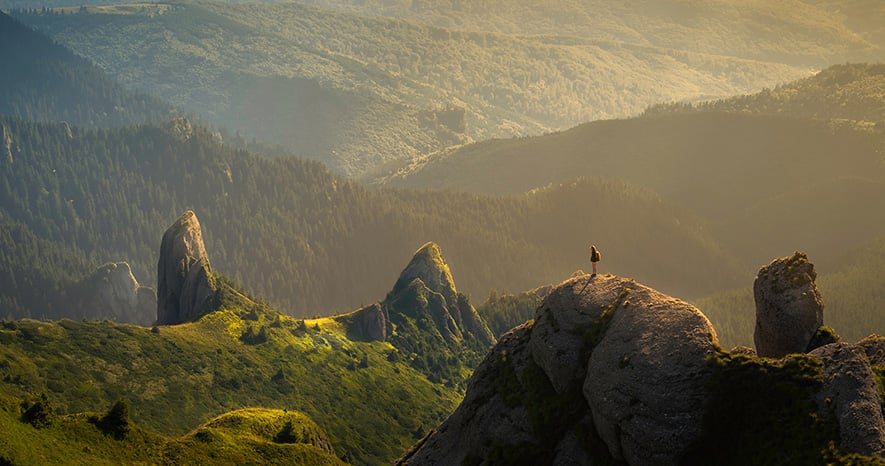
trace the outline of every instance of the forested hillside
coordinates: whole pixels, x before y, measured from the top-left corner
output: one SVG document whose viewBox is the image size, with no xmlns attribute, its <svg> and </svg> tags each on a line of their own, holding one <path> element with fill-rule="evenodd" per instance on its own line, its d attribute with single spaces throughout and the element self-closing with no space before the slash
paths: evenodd
<svg viewBox="0 0 885 466">
<path fill-rule="evenodd" d="M 269 159 L 220 145 L 208 131 L 180 119 L 164 125 L 97 131 L 0 117 L 0 125 L 10 141 L 8 156 L 2 158 L 0 193 L 3 217 L 26 226 L 36 237 L 80 252 L 94 264 L 128 259 L 140 284 L 154 284 L 157 246 L 164 225 L 186 208 L 195 209 L 205 226 L 213 265 L 294 315 L 324 314 L 353 309 L 385 293 L 390 280 L 416 247 L 431 239 L 441 245 L 467 293 L 485 297 L 491 289 L 520 290 L 559 280 L 586 265 L 587 241 L 603 243 L 611 254 L 607 270 L 628 274 L 684 295 L 699 296 L 735 282 L 732 260 L 721 252 L 697 219 L 647 192 L 622 183 L 591 179 L 549 188 L 532 195 L 500 198 L 462 194 L 369 189 L 331 174 L 318 163 L 289 158 Z"/>
<path fill-rule="evenodd" d="M 172 108 L 156 98 L 127 90 L 87 60 L 56 44 L 49 38 L 32 30 L 0 11 L 0 61 L 3 65 L 3 71 L 0 75 L 0 113 L 40 121 L 65 121 L 73 125 L 100 127 L 131 125 L 150 121 L 159 122 L 174 116 Z"/>
<path fill-rule="evenodd" d="M 526 139 L 489 141 L 415 160 L 383 180 L 389 185 L 501 193 L 522 192 L 577 175 L 619 178 L 650 189 L 667 201 L 685 207 L 709 222 L 711 234 L 723 248 L 737 255 L 750 274 L 762 262 L 798 249 L 805 251 L 821 266 L 835 265 L 839 256 L 876 238 L 885 228 L 885 218 L 875 214 L 885 203 L 885 166 L 881 159 L 885 145 L 885 127 L 878 123 L 882 109 L 881 71 L 878 65 L 842 65 L 823 71 L 820 75 L 753 96 L 740 97 L 706 105 L 660 107 L 641 118 L 589 123 L 564 132 Z"/>
<path fill-rule="evenodd" d="M 283 146 L 303 156 L 324 161 L 335 170 L 350 175 L 364 174 L 386 161 L 416 156 L 472 140 L 533 134 L 564 128 L 584 121 L 636 114 L 652 103 L 742 93 L 807 75 L 812 65 L 745 58 L 728 54 L 622 37 L 577 37 L 527 36 L 525 31 L 497 31 L 493 21 L 485 31 L 421 24 L 403 19 L 368 17 L 353 13 L 336 13 L 292 2 L 252 4 L 214 1 L 191 1 L 154 5 L 75 8 L 64 10 L 65 14 L 17 11 L 18 17 L 100 65 L 127 86 L 143 88 L 205 118 L 211 124 L 244 131 L 244 135 Z M 812 35 L 805 38 L 819 47 L 852 48 L 860 46 L 842 32 Z M 664 19 L 653 28 L 680 34 L 684 27 Z M 725 35 L 733 16 L 717 25 Z M 779 36 L 777 44 L 793 44 Z"/>
</svg>

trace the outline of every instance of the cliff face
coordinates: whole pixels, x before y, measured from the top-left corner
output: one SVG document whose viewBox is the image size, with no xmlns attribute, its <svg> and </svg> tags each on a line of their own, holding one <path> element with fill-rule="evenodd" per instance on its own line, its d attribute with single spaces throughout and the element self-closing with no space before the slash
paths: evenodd
<svg viewBox="0 0 885 466">
<path fill-rule="evenodd" d="M 874 368 L 883 372 L 885 338 L 873 336 L 858 344 L 828 343 L 805 355 L 811 337 L 803 337 L 803 349 L 780 360 L 757 357 L 750 347 L 730 354 L 719 346 L 716 332 L 706 317 L 691 305 L 622 277 L 584 275 L 567 280 L 553 289 L 538 308 L 534 319 L 505 333 L 470 378 L 465 398 L 454 413 L 400 458 L 397 464 L 608 464 L 622 461 L 628 464 L 751 464 L 778 458 L 789 464 L 823 464 L 836 461 L 846 452 L 882 456 L 885 430 Z M 810 264 L 795 262 L 792 270 L 805 275 L 779 273 L 765 287 L 791 295 L 797 286 L 814 290 Z M 792 301 L 768 291 L 768 301 Z"/>
<path fill-rule="evenodd" d="M 193 321 L 201 316 L 208 301 L 215 294 L 215 287 L 211 277 L 211 271 L 208 257 L 204 245 L 199 221 L 193 211 L 188 210 L 164 233 L 161 244 L 158 269 L 157 324 L 162 325 L 176 324 Z"/>
</svg>

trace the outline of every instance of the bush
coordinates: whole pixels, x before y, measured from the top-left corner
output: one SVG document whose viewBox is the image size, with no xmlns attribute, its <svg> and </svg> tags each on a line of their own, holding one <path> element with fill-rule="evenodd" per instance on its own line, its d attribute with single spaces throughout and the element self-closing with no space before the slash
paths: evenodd
<svg viewBox="0 0 885 466">
<path fill-rule="evenodd" d="M 50 403 L 46 394 L 42 392 L 37 400 L 32 404 L 24 400 L 21 405 L 23 412 L 21 416 L 21 421 L 30 424 L 36 428 L 40 428 L 48 426 L 52 423 L 54 416 Z"/>
<path fill-rule="evenodd" d="M 102 418 L 98 419 L 94 417 L 90 418 L 90 422 L 96 425 L 103 433 L 113 436 L 118 439 L 122 439 L 128 434 L 131 429 L 130 409 L 128 400 L 124 398 L 120 398 L 115 402 L 107 413 Z"/>
</svg>

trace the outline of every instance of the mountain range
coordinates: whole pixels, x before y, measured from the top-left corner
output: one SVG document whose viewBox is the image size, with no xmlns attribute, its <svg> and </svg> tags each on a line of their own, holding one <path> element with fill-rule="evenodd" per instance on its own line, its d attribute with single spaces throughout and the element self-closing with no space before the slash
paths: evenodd
<svg viewBox="0 0 885 466">
<path fill-rule="evenodd" d="M 572 2 L 556 2 L 540 11 L 520 3 L 502 16 L 494 6 L 485 4 L 385 7 L 370 3 L 348 8 L 343 2 L 304 4 L 292 2 L 259 3 L 188 1 L 145 5 L 80 8 L 15 16 L 93 61 L 130 88 L 145 90 L 203 116 L 209 124 L 230 128 L 329 165 L 334 170 L 349 176 L 368 176 L 384 162 L 417 156 L 474 140 L 537 134 L 566 128 L 591 120 L 635 115 L 651 104 L 740 94 L 800 78 L 832 60 L 877 56 L 880 44 L 864 39 L 862 33 L 832 18 L 825 9 L 798 1 L 724 9 L 714 1 L 681 11 L 678 2 L 657 7 L 638 3 L 618 8 L 599 2 L 577 5 Z M 755 54 L 735 47 L 734 35 L 753 39 Z M 456 16 L 464 21 L 445 21 Z"/>
</svg>

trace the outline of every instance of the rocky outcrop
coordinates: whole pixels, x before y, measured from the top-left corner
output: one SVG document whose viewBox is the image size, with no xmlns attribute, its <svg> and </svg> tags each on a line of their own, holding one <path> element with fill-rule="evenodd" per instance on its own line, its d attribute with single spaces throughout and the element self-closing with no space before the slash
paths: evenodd
<svg viewBox="0 0 885 466">
<path fill-rule="evenodd" d="M 158 268 L 157 325 L 177 324 L 197 320 L 206 310 L 206 305 L 215 292 L 215 286 L 212 278 L 209 260 L 204 245 L 199 221 L 193 211 L 188 210 L 164 233 L 161 244 Z"/>
<path fill-rule="evenodd" d="M 807 355 L 792 354 L 779 360 L 758 357 L 750 347 L 736 347 L 731 354 L 719 347 L 715 330 L 705 316 L 691 305 L 622 277 L 581 275 L 557 285 L 539 307 L 534 319 L 505 334 L 472 374 L 463 403 L 444 422 L 402 456 L 397 465 L 500 464 L 610 464 L 620 462 L 633 465 L 687 464 L 755 464 L 761 462 L 808 464 L 836 444 L 841 451 L 871 456 L 884 454 L 882 407 L 870 361 L 879 366 L 885 359 L 885 338 L 872 336 L 855 345 L 831 342 Z M 782 292 L 793 295 L 795 288 L 783 285 Z M 797 263 L 797 269 L 808 275 L 808 266 Z"/>
<path fill-rule="evenodd" d="M 495 459 L 489 462 L 532 464 L 593 464 L 592 459 L 625 460 L 632 464 L 674 464 L 700 434 L 710 369 L 706 359 L 716 350 L 716 334 L 708 320 L 692 306 L 629 280 L 611 276 L 581 276 L 562 283 L 542 302 L 534 322 L 524 324 L 505 335 L 474 373 L 464 401 L 448 420 L 399 460 L 399 464 L 460 464 Z M 603 449 L 587 450 L 593 443 Z"/>
<path fill-rule="evenodd" d="M 808 260 L 805 254 L 797 252 L 792 257 L 777 259 L 760 270 L 754 283 L 754 291 L 756 306 L 756 323 L 754 339 L 758 356 L 779 358 L 791 353 L 802 353 L 806 352 L 819 327 L 823 326 L 823 303 L 822 298 L 815 284 L 816 274 L 813 266 Z"/>
<path fill-rule="evenodd" d="M 440 345 L 454 349 L 460 348 L 467 340 L 475 341 L 485 349 L 494 342 L 494 336 L 483 319 L 479 315 L 466 297 L 458 293 L 449 268 L 438 246 L 431 241 L 420 247 L 397 279 L 392 290 L 383 301 L 337 318 L 344 323 L 350 334 L 360 339 L 387 341 L 396 336 L 393 341 L 407 345 L 410 353 L 415 345 L 408 343 L 407 327 L 416 324 L 433 339 L 438 339 Z M 421 322 L 433 323 L 429 327 Z"/>
<path fill-rule="evenodd" d="M 147 326 L 154 322 L 157 305 L 157 298 L 154 290 L 148 287 L 140 286 L 127 262 L 107 263 L 76 286 L 74 293 L 77 295 L 78 307 L 82 316 L 94 319 L 105 319 Z"/>
<path fill-rule="evenodd" d="M 834 343 L 814 350 L 810 354 L 823 362 L 823 386 L 818 395 L 818 401 L 822 411 L 833 411 L 839 424 L 840 439 L 839 447 L 846 451 L 868 455 L 882 455 L 885 451 L 885 421 L 882 414 L 882 407 L 875 377 L 872 371 L 869 360 L 863 347 L 848 343 Z"/>
<path fill-rule="evenodd" d="M 381 305 L 376 303 L 358 310 L 348 315 L 340 317 L 339 320 L 343 322 L 348 330 L 348 338 L 359 341 L 387 341 L 393 330 L 392 325 L 386 311 Z"/>
</svg>

